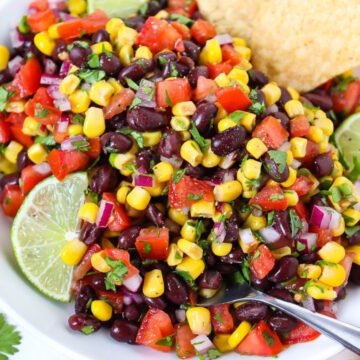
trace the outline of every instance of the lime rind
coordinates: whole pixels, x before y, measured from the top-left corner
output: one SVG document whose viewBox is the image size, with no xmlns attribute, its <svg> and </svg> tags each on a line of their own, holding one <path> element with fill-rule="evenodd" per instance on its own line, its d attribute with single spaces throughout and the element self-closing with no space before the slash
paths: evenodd
<svg viewBox="0 0 360 360">
<path fill-rule="evenodd" d="M 88 0 L 88 13 L 90 14 L 97 9 L 101 9 L 110 17 L 118 17 L 125 18 L 131 15 L 136 14 L 140 7 L 148 1 L 146 0 Z"/>
<path fill-rule="evenodd" d="M 61 250 L 66 242 L 77 236 L 79 229 L 78 212 L 85 199 L 84 192 L 88 185 L 87 173 L 76 173 L 67 177 L 61 182 L 52 176 L 39 183 L 28 195 L 15 217 L 11 231 L 11 239 L 15 256 L 20 268 L 29 281 L 44 294 L 52 299 L 64 302 L 70 301 L 71 293 L 71 284 L 73 268 L 63 263 L 60 256 Z"/>
</svg>

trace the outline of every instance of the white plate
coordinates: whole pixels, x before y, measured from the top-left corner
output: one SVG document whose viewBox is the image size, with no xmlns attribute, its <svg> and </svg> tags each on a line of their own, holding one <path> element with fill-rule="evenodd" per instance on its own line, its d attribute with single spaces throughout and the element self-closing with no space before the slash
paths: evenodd
<svg viewBox="0 0 360 360">
<path fill-rule="evenodd" d="M 146 358 L 156 360 L 175 359 L 175 354 L 165 354 L 140 346 L 132 346 L 118 343 L 110 338 L 108 330 L 102 330 L 88 337 L 81 334 L 70 331 L 67 325 L 67 320 L 73 311 L 73 304 L 65 304 L 57 303 L 45 297 L 32 287 L 22 274 L 14 258 L 10 242 L 10 229 L 11 221 L 0 214 L 0 274 L 1 278 L 0 297 L 0 310 L 7 313 L 20 323 L 58 351 L 71 358 L 79 360 L 84 359 L 110 359 L 114 358 L 138 360 Z M 322 336 L 314 342 L 293 346 L 280 354 L 279 360 L 291 359 L 296 360 L 308 359 L 317 360 L 325 360 L 341 351 L 343 347 L 323 336 Z M 28 0 L 0 0 L 0 43 L 8 43 L 8 33 L 11 24 L 16 24 L 25 12 Z M 355 325 L 360 325 L 360 312 L 358 306 L 360 299 L 360 288 L 350 290 L 346 300 L 341 302 L 339 313 L 339 318 Z M 227 360 L 236 359 L 240 356 L 234 353 L 224 356 Z M 255 360 L 261 357 L 248 357 L 242 356 L 241 359 Z"/>
</svg>

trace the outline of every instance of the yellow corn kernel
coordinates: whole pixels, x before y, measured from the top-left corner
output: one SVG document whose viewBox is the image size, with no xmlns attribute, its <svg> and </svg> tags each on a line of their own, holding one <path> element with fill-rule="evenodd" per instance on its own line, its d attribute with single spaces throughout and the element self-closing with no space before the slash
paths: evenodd
<svg viewBox="0 0 360 360">
<path fill-rule="evenodd" d="M 55 24 L 51 25 L 48 29 L 48 34 L 50 38 L 55 40 L 60 38 L 60 36 L 58 30 L 59 24 Z"/>
<path fill-rule="evenodd" d="M 204 167 L 208 168 L 212 168 L 216 166 L 220 163 L 221 159 L 221 158 L 212 151 L 211 146 L 211 142 L 210 140 L 206 140 L 208 144 L 208 146 L 203 155 L 203 158 L 201 163 Z"/>
<path fill-rule="evenodd" d="M 304 115 L 304 109 L 302 103 L 298 100 L 289 100 L 284 106 L 284 108 L 289 117 L 291 118 L 295 117 L 299 115 Z"/>
<path fill-rule="evenodd" d="M 170 266 L 176 266 L 180 264 L 182 262 L 183 258 L 183 252 L 179 249 L 177 245 L 173 243 L 174 244 L 170 244 L 167 259 L 167 264 Z"/>
<path fill-rule="evenodd" d="M 293 100 L 299 100 L 300 96 L 299 92 L 292 87 L 288 86 L 287 89 L 291 96 Z"/>
<path fill-rule="evenodd" d="M 249 47 L 243 46 L 234 46 L 234 48 L 236 51 L 236 52 L 240 54 L 242 58 L 248 61 L 250 61 L 251 57 L 251 49 Z"/>
<path fill-rule="evenodd" d="M 265 96 L 266 105 L 269 106 L 274 104 L 280 99 L 281 95 L 281 89 L 274 83 L 269 83 L 264 86 L 261 89 Z"/>
<path fill-rule="evenodd" d="M 320 266 L 319 265 L 309 264 L 301 264 L 298 266 L 297 273 L 300 278 L 313 279 L 317 279 L 320 277 L 322 270 Z"/>
<path fill-rule="evenodd" d="M 352 227 L 356 225 L 360 219 L 360 212 L 352 208 L 347 208 L 343 213 L 346 219 L 346 224 L 348 227 Z"/>
<path fill-rule="evenodd" d="M 177 243 L 178 248 L 184 253 L 191 258 L 195 260 L 199 260 L 202 258 L 203 254 L 203 249 L 199 246 L 193 242 L 183 239 L 179 239 Z"/>
<path fill-rule="evenodd" d="M 261 139 L 257 138 L 253 138 L 249 140 L 246 146 L 246 150 L 254 157 L 257 159 L 259 159 L 263 154 L 267 152 L 268 148 L 267 147 Z"/>
<path fill-rule="evenodd" d="M 127 196 L 126 200 L 129 205 L 133 208 L 137 210 L 141 211 L 146 209 L 151 199 L 151 197 L 147 190 L 143 189 L 143 188 L 136 186 L 130 192 Z"/>
<path fill-rule="evenodd" d="M 219 256 L 219 257 L 228 255 L 231 252 L 232 248 L 232 243 L 224 243 L 226 242 L 220 243 L 213 241 L 211 244 L 211 248 L 214 255 Z"/>
<path fill-rule="evenodd" d="M 154 180 L 154 185 L 155 186 L 146 188 L 146 189 L 151 196 L 152 197 L 162 196 L 160 195 L 162 194 L 166 184 L 165 182 L 160 182 L 156 180 L 156 177 Z"/>
<path fill-rule="evenodd" d="M 37 143 L 32 145 L 28 148 L 27 153 L 29 158 L 33 163 L 38 164 L 42 162 L 46 161 L 47 156 L 47 152 L 43 145 L 39 143 Z"/>
<path fill-rule="evenodd" d="M 23 124 L 22 131 L 23 133 L 27 135 L 34 136 L 36 135 L 38 130 L 40 127 L 40 123 L 31 117 L 26 117 Z"/>
<path fill-rule="evenodd" d="M 231 335 L 229 334 L 218 334 L 213 338 L 213 342 L 215 346 L 221 353 L 225 353 L 233 351 L 234 349 L 229 345 L 228 340 L 229 339 Z"/>
<path fill-rule="evenodd" d="M 181 229 L 180 234 L 182 237 L 183 238 L 189 241 L 194 242 L 195 242 L 196 238 L 196 222 L 191 220 L 189 220 L 185 222 Z"/>
<path fill-rule="evenodd" d="M 4 156 L 8 161 L 14 164 L 16 164 L 18 155 L 23 148 L 23 145 L 13 140 L 12 140 L 5 149 Z"/>
<path fill-rule="evenodd" d="M 192 307 L 186 311 L 186 317 L 191 330 L 193 334 L 200 335 L 209 335 L 211 332 L 211 317 L 210 312 L 207 308 L 201 307 Z"/>
<path fill-rule="evenodd" d="M 101 240 L 101 248 L 105 250 L 105 249 L 110 248 L 115 248 L 115 247 L 111 241 L 107 238 L 103 237 Z"/>
<path fill-rule="evenodd" d="M 60 92 L 65 95 L 70 95 L 76 90 L 79 85 L 81 81 L 76 75 L 72 74 L 68 75 L 61 81 L 61 82 L 59 86 Z"/>
<path fill-rule="evenodd" d="M 86 114 L 83 127 L 84 134 L 89 138 L 101 136 L 105 131 L 105 121 L 103 111 L 102 109 L 94 107 L 90 107 L 86 112 Z"/>
<path fill-rule="evenodd" d="M 142 135 L 145 147 L 149 147 L 157 145 L 160 142 L 162 133 L 160 129 L 159 131 L 147 132 L 142 132 Z"/>
<path fill-rule="evenodd" d="M 70 13 L 74 15 L 78 16 L 86 12 L 87 10 L 87 4 L 86 0 L 69 0 L 67 3 L 67 7 Z"/>
<path fill-rule="evenodd" d="M 202 288 L 199 290 L 199 294 L 202 298 L 209 299 L 216 295 L 217 291 L 217 290 Z"/>
<path fill-rule="evenodd" d="M 217 86 L 224 88 L 229 86 L 230 82 L 230 80 L 226 74 L 224 73 L 220 73 L 214 80 Z"/>
<path fill-rule="evenodd" d="M 236 66 L 246 71 L 248 71 L 252 69 L 252 65 L 249 61 L 244 58 L 242 58 L 240 63 Z"/>
<path fill-rule="evenodd" d="M 172 176 L 173 172 L 174 171 L 172 166 L 170 163 L 162 161 L 154 166 L 153 169 L 154 174 L 157 181 L 158 180 L 160 182 L 164 182 L 169 181 Z"/>
<path fill-rule="evenodd" d="M 78 213 L 78 217 L 83 220 L 92 224 L 94 224 L 96 220 L 97 215 L 99 208 L 97 204 L 90 202 L 83 204 Z"/>
<path fill-rule="evenodd" d="M 91 101 L 86 91 L 84 91 L 79 89 L 75 91 L 70 95 L 69 96 L 69 100 L 71 104 L 72 112 L 77 113 L 82 113 L 84 112 L 89 108 Z"/>
<path fill-rule="evenodd" d="M 171 127 L 176 131 L 185 131 L 189 129 L 190 125 L 190 121 L 189 117 L 185 116 L 173 116 L 170 122 Z"/>
<path fill-rule="evenodd" d="M 16 101 L 12 101 L 6 104 L 5 108 L 6 112 L 11 113 L 21 113 L 25 111 L 25 101 L 23 100 L 20 100 Z"/>
<path fill-rule="evenodd" d="M 329 148 L 329 138 L 328 136 L 324 134 L 323 137 L 322 141 L 319 144 L 318 142 L 319 148 L 319 154 L 322 154 L 328 152 Z"/>
<path fill-rule="evenodd" d="M 275 259 L 278 260 L 285 256 L 291 255 L 291 248 L 289 246 L 285 246 L 271 251 Z"/>
<path fill-rule="evenodd" d="M 239 81 L 240 81 L 245 84 L 248 84 L 249 80 L 249 77 L 246 71 L 242 69 L 235 66 L 228 74 L 227 76 L 230 80 Z"/>
<path fill-rule="evenodd" d="M 204 200 L 200 200 L 193 204 L 190 211 L 191 217 L 201 217 L 212 218 L 215 214 L 215 207 L 214 202 L 209 202 Z"/>
<path fill-rule="evenodd" d="M 289 164 L 289 166 L 293 163 L 294 157 L 292 152 L 291 149 L 287 149 L 289 150 L 286 150 L 286 156 L 287 154 L 286 162 L 288 166 Z"/>
<path fill-rule="evenodd" d="M 250 331 L 251 327 L 251 325 L 250 323 L 246 321 L 242 321 L 238 327 L 236 329 L 231 335 L 228 340 L 230 347 L 234 348 L 241 343 L 241 342 L 246 336 Z"/>
<path fill-rule="evenodd" d="M 120 28 L 124 27 L 125 25 L 122 19 L 118 18 L 112 18 L 107 22 L 106 26 L 106 30 L 110 35 L 111 39 L 112 38 L 116 37 Z"/>
<path fill-rule="evenodd" d="M 297 170 L 296 170 L 291 167 L 289 167 L 289 176 L 287 180 L 281 183 L 281 186 L 286 188 L 291 186 L 295 183 L 297 176 Z"/>
<path fill-rule="evenodd" d="M 220 45 L 217 39 L 211 39 L 206 41 L 205 47 L 201 51 L 199 60 L 201 65 L 216 64 L 218 64 L 222 62 L 222 53 Z"/>
<path fill-rule="evenodd" d="M 353 245 L 347 248 L 346 251 L 347 253 L 354 254 L 354 257 L 353 262 L 358 265 L 360 266 L 360 245 L 356 244 L 358 245 Z"/>
<path fill-rule="evenodd" d="M 323 139 L 323 135 L 324 135 L 323 131 L 320 127 L 314 126 L 310 126 L 310 128 L 308 138 L 316 143 L 320 143 Z"/>
<path fill-rule="evenodd" d="M 246 220 L 244 224 L 245 227 L 249 227 L 252 229 L 250 230 L 256 231 L 260 230 L 265 227 L 266 227 L 267 223 L 267 221 L 265 217 L 263 216 L 255 216 L 252 214 L 250 214 Z"/>
<path fill-rule="evenodd" d="M 71 66 L 68 74 L 72 74 L 76 73 L 79 69 L 78 67 L 72 64 L 71 65 Z"/>
<path fill-rule="evenodd" d="M 165 10 L 160 10 L 154 17 L 158 19 L 167 19 L 169 17 L 169 13 Z"/>
<path fill-rule="evenodd" d="M 11 174 L 17 171 L 17 165 L 18 164 L 9 162 L 5 157 L 0 156 L 0 171 L 5 175 Z"/>
<path fill-rule="evenodd" d="M 203 158 L 203 154 L 200 149 L 199 145 L 193 140 L 189 140 L 185 142 L 184 142 L 181 147 L 180 152 L 181 157 L 188 162 L 194 167 L 198 166 L 201 162 Z"/>
<path fill-rule="evenodd" d="M 203 260 L 202 259 L 196 260 L 193 259 L 189 257 L 185 257 L 179 265 L 177 265 L 176 270 L 179 271 L 183 271 L 187 272 L 191 276 L 193 280 L 196 280 L 203 272 L 205 268 L 205 264 Z"/>
<path fill-rule="evenodd" d="M 8 48 L 6 46 L 2 45 L 0 45 L 0 71 L 2 71 L 6 69 L 7 68 L 10 57 L 10 53 Z"/>
<path fill-rule="evenodd" d="M 135 53 L 135 59 L 152 59 L 153 55 L 150 49 L 146 46 L 139 46 Z"/>
<path fill-rule="evenodd" d="M 325 135 L 330 136 L 331 136 L 334 130 L 334 126 L 333 122 L 329 119 L 325 117 L 324 118 L 320 118 L 315 120 L 314 123 L 314 125 L 322 130 Z"/>
<path fill-rule="evenodd" d="M 321 282 L 330 286 L 336 287 L 341 285 L 344 283 L 346 276 L 345 270 L 343 266 L 339 264 L 331 263 L 327 263 L 326 265 L 322 265 L 322 273 L 319 279 Z"/>
<path fill-rule="evenodd" d="M 153 269 L 155 270 L 150 271 L 145 274 L 143 288 L 143 294 L 147 297 L 152 298 L 156 298 L 161 296 L 164 292 L 164 283 L 162 274 L 161 270 L 157 269 Z"/>
<path fill-rule="evenodd" d="M 261 169 L 262 163 L 258 161 L 251 159 L 247 160 L 246 160 L 243 166 L 243 172 L 246 178 L 251 179 L 258 179 L 261 173 Z"/>
<path fill-rule="evenodd" d="M 182 141 L 184 142 L 191 139 L 191 135 L 189 131 L 180 131 L 179 134 L 181 138 Z"/>
<path fill-rule="evenodd" d="M 272 179 L 269 179 L 266 183 L 267 186 L 275 186 L 280 184 Z"/>
<path fill-rule="evenodd" d="M 62 260 L 66 265 L 73 266 L 79 264 L 83 257 L 87 249 L 87 246 L 82 242 L 78 239 L 73 239 L 65 244 L 61 251 L 60 255 Z"/>
<path fill-rule="evenodd" d="M 343 175 L 343 168 L 342 164 L 338 161 L 334 161 L 334 167 L 331 175 L 332 175 L 333 178 L 337 178 Z"/>
<path fill-rule="evenodd" d="M 89 96 L 92 101 L 98 105 L 102 106 L 106 106 L 109 104 L 111 97 L 112 96 L 114 92 L 114 88 L 104 80 L 102 80 L 97 82 L 92 85 L 89 92 Z"/>
<path fill-rule="evenodd" d="M 195 113 L 196 109 L 196 105 L 191 101 L 187 101 L 183 102 L 180 102 L 176 104 L 172 107 L 172 111 L 173 115 L 178 116 L 191 116 Z"/>
<path fill-rule="evenodd" d="M 288 201 L 288 206 L 294 206 L 298 203 L 299 199 L 299 197 L 295 190 L 284 190 L 284 195 L 285 197 Z"/>
<path fill-rule="evenodd" d="M 91 264 L 93 268 L 97 271 L 104 273 L 111 271 L 111 267 L 106 263 L 106 252 L 103 250 L 93 254 L 91 257 Z"/>
<path fill-rule="evenodd" d="M 180 225 L 183 226 L 188 219 L 188 216 L 180 211 L 172 208 L 170 208 L 168 212 L 168 215 L 171 220 Z"/>
<path fill-rule="evenodd" d="M 134 55 L 134 53 L 133 49 L 131 45 L 123 45 L 120 50 L 119 53 L 119 58 L 121 62 L 124 66 L 126 66 L 130 65 Z"/>
<path fill-rule="evenodd" d="M 91 303 L 91 311 L 95 318 L 96 318 L 101 321 L 107 321 L 111 319 L 112 315 L 112 306 L 107 303 L 106 301 L 102 300 L 93 300 Z"/>
<path fill-rule="evenodd" d="M 54 40 L 49 37 L 48 33 L 45 31 L 36 34 L 33 41 L 37 49 L 44 54 L 48 56 L 51 56 L 54 50 L 56 44 Z"/>
<path fill-rule="evenodd" d="M 117 191 L 116 197 L 118 202 L 122 204 L 125 204 L 126 200 L 126 198 L 131 189 L 127 186 L 121 186 Z"/>
<path fill-rule="evenodd" d="M 290 140 L 291 146 L 291 150 L 295 158 L 299 158 L 304 157 L 306 153 L 307 139 L 299 137 L 295 137 Z"/>
<path fill-rule="evenodd" d="M 247 43 L 245 39 L 238 37 L 233 37 L 233 45 L 236 46 L 242 46 L 246 47 L 247 45 Z"/>
<path fill-rule="evenodd" d="M 242 191 L 242 187 L 240 182 L 235 180 L 231 181 L 228 181 L 222 184 L 214 186 L 214 196 L 216 201 L 223 202 L 228 202 L 232 201 L 236 199 L 241 195 Z"/>
<path fill-rule="evenodd" d="M 225 118 L 221 120 L 220 120 L 217 125 L 219 133 L 224 131 L 230 128 L 237 126 L 237 123 L 232 120 L 229 118 Z"/>
<path fill-rule="evenodd" d="M 135 44 L 136 39 L 137 35 L 137 31 L 136 30 L 126 26 L 122 26 L 118 31 L 117 38 L 117 45 L 118 47 L 122 47 L 125 45 L 129 45 L 131 46 Z"/>
<path fill-rule="evenodd" d="M 74 136 L 83 134 L 83 128 L 81 124 L 71 124 L 73 125 L 69 125 L 67 129 L 67 134 L 70 136 Z"/>
<path fill-rule="evenodd" d="M 333 231 L 333 235 L 334 237 L 339 236 L 341 236 L 345 231 L 345 221 L 343 217 L 340 219 L 339 226 L 335 229 Z"/>
<path fill-rule="evenodd" d="M 107 41 L 103 41 L 92 45 L 91 48 L 93 53 L 96 54 L 100 54 L 106 52 L 112 52 L 113 50 L 113 48 L 111 44 Z"/>
<path fill-rule="evenodd" d="M 246 115 L 244 116 L 240 119 L 240 125 L 241 125 L 249 132 L 251 132 L 255 126 L 256 116 L 255 114 L 247 112 L 241 112 Z M 259 139 L 258 139 L 258 140 L 262 141 Z"/>
<path fill-rule="evenodd" d="M 337 293 L 332 288 L 332 287 L 322 283 L 319 281 L 315 280 L 311 280 L 310 284 L 307 288 L 307 293 L 313 298 L 317 300 L 333 300 L 337 297 Z"/>
<path fill-rule="evenodd" d="M 109 84 L 113 87 L 114 91 L 114 94 L 117 94 L 121 92 L 124 88 L 115 78 L 109 78 L 107 82 Z"/>
<path fill-rule="evenodd" d="M 318 251 L 318 255 L 322 258 L 320 259 L 333 263 L 339 263 L 345 256 L 345 250 L 343 246 L 333 241 L 331 241 L 327 243 Z"/>
<path fill-rule="evenodd" d="M 215 102 L 215 104 L 218 110 L 214 121 L 215 125 L 222 119 L 226 117 L 228 115 L 226 111 L 219 102 Z"/>
</svg>

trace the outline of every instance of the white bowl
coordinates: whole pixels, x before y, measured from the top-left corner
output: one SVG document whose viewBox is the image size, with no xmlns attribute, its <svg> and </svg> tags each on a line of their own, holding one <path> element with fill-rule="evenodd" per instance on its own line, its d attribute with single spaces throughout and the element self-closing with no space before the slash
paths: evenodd
<svg viewBox="0 0 360 360">
<path fill-rule="evenodd" d="M 73 304 L 64 304 L 55 302 L 40 294 L 23 276 L 14 258 L 10 241 L 10 231 L 11 221 L 0 214 L 0 274 L 1 278 L 0 299 L 0 310 L 8 314 L 31 331 L 57 351 L 73 359 L 109 359 L 116 358 L 138 360 L 146 358 L 153 360 L 175 359 L 175 353 L 165 354 L 140 346 L 132 346 L 116 342 L 112 340 L 106 328 L 90 336 L 68 330 L 67 319 L 73 312 Z M 343 347 L 323 335 L 313 342 L 292 346 L 278 356 L 279 360 L 291 359 L 296 360 L 305 359 L 320 360 L 327 359 L 341 351 Z M 20 20 L 26 10 L 26 5 L 30 0 L 0 0 L 0 7 L 1 20 L 0 25 L 0 43 L 8 43 L 8 35 L 10 26 Z M 338 317 L 347 322 L 360 326 L 360 313 L 358 307 L 360 300 L 360 288 L 350 290 L 345 301 L 340 302 Z M 223 356 L 228 360 L 240 358 L 238 354 L 234 353 Z M 241 359 L 253 360 L 262 359 L 259 357 L 248 357 L 242 356 Z"/>
</svg>

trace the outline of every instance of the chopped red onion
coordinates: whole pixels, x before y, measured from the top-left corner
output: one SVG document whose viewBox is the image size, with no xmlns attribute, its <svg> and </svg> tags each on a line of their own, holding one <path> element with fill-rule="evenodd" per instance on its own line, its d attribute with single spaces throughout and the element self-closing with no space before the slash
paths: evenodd
<svg viewBox="0 0 360 360">
<path fill-rule="evenodd" d="M 131 305 L 133 302 L 131 297 L 127 295 L 124 295 L 123 297 L 123 301 L 126 306 Z"/>
<path fill-rule="evenodd" d="M 48 58 L 47 58 L 43 61 L 44 65 L 44 73 L 48 74 L 49 75 L 55 75 L 57 71 L 57 67 L 56 63 L 52 60 Z"/>
<path fill-rule="evenodd" d="M 301 219 L 302 225 L 302 230 L 301 228 L 300 233 L 304 234 L 308 232 L 309 230 L 309 226 L 308 222 L 304 219 Z"/>
<path fill-rule="evenodd" d="M 329 207 L 315 205 L 312 212 L 311 217 L 311 223 L 316 226 L 322 229 L 330 229 L 334 230 L 335 229 L 339 226 L 341 218 L 341 214 Z"/>
<path fill-rule="evenodd" d="M 291 145 L 290 142 L 286 141 L 288 142 L 283 143 L 278 149 L 280 151 L 286 152 L 287 150 L 291 149 Z"/>
<path fill-rule="evenodd" d="M 136 274 L 131 277 L 123 281 L 123 285 L 129 290 L 133 292 L 137 292 L 139 289 L 143 281 L 142 277 L 138 274 Z"/>
<path fill-rule="evenodd" d="M 227 171 L 223 177 L 223 182 L 226 182 L 235 180 L 234 172 L 230 171 Z"/>
<path fill-rule="evenodd" d="M 216 211 L 222 213 L 224 212 L 224 208 L 225 204 L 224 202 L 220 202 L 216 207 Z"/>
<path fill-rule="evenodd" d="M 318 238 L 317 234 L 313 233 L 306 233 L 300 235 L 299 239 L 297 239 L 297 241 L 304 245 L 305 245 L 305 247 L 304 252 L 309 253 L 314 251 L 315 248 L 316 250 L 317 238 Z M 297 249 L 299 250 L 299 248 L 297 245 Z"/>
<path fill-rule="evenodd" d="M 23 58 L 20 56 L 18 55 L 16 56 L 8 62 L 8 67 L 9 71 L 12 76 L 15 76 L 16 74 L 21 68 L 24 64 L 25 62 Z"/>
<path fill-rule="evenodd" d="M 215 234 L 217 241 L 217 242 L 221 243 L 224 241 L 226 234 L 226 232 L 225 227 L 223 222 L 216 222 L 213 227 L 213 230 Z"/>
<path fill-rule="evenodd" d="M 122 287 L 121 290 L 122 294 L 128 298 L 131 299 L 131 303 L 133 302 L 137 304 L 140 304 L 144 302 L 143 296 L 140 294 L 135 293 L 128 290 L 124 287 Z"/>
<path fill-rule="evenodd" d="M 66 4 L 64 0 L 48 0 L 49 6 L 49 8 L 54 10 L 54 13 L 57 13 L 58 15 L 58 11 L 55 11 L 61 9 L 65 11 L 66 9 Z"/>
<path fill-rule="evenodd" d="M 271 104 L 273 105 L 269 105 L 266 109 L 266 112 L 269 114 L 276 112 L 280 111 L 279 110 L 278 106 L 275 104 Z"/>
<path fill-rule="evenodd" d="M 180 168 L 183 162 L 183 160 L 181 158 L 174 156 L 170 158 L 165 157 L 161 155 L 160 158 L 161 161 L 164 161 L 169 163 L 174 167 L 172 168 L 178 169 Z"/>
<path fill-rule="evenodd" d="M 208 99 L 208 103 L 209 102 L 215 103 L 217 100 L 217 95 L 212 93 L 208 96 L 207 101 Z"/>
<path fill-rule="evenodd" d="M 56 108 L 63 112 L 72 110 L 71 109 L 71 104 L 68 98 L 66 97 L 62 99 L 60 99 L 54 100 L 54 104 L 55 108 Z"/>
<path fill-rule="evenodd" d="M 33 166 L 33 171 L 39 174 L 44 175 L 49 174 L 49 176 L 52 172 L 50 165 L 49 166 L 48 162 L 42 162 Z"/>
<path fill-rule="evenodd" d="M 139 172 L 142 174 L 146 174 L 146 172 L 147 172 L 145 167 L 144 166 L 140 166 L 138 169 L 138 173 Z"/>
<path fill-rule="evenodd" d="M 57 100 L 57 99 L 61 99 L 65 96 L 60 92 L 58 85 L 51 85 L 47 87 L 48 94 L 54 99 Z"/>
<path fill-rule="evenodd" d="M 215 36 L 215 39 L 217 39 L 220 45 L 232 44 L 234 41 L 231 35 L 226 33 L 227 34 L 220 34 Z"/>
<path fill-rule="evenodd" d="M 92 84 L 88 82 L 84 82 L 82 85 L 82 89 L 86 91 L 90 91 L 92 85 L 90 85 Z"/>
<path fill-rule="evenodd" d="M 207 183 L 212 186 L 221 185 L 222 183 L 222 182 L 219 178 L 215 177 L 211 178 L 207 180 L 206 179 L 206 183 Z"/>
<path fill-rule="evenodd" d="M 60 85 L 60 84 L 62 80 L 63 79 L 58 76 L 44 73 L 41 75 L 40 82 L 43 85 Z"/>
<path fill-rule="evenodd" d="M 152 82 L 148 80 L 144 79 L 142 79 L 139 85 L 139 87 L 136 93 L 136 97 L 140 99 L 141 101 L 141 106 L 144 107 L 151 108 L 155 108 L 157 105 L 155 99 L 155 84 Z"/>
<path fill-rule="evenodd" d="M 209 349 L 210 349 L 214 348 L 214 344 L 212 342 L 207 336 L 202 334 L 203 335 L 198 335 L 198 336 L 191 340 L 191 344 L 193 345 L 197 352 L 201 354 L 202 355 L 207 353 Z"/>
<path fill-rule="evenodd" d="M 65 140 L 61 143 L 61 150 L 66 151 L 70 151 L 75 150 L 79 148 L 85 148 L 89 146 L 89 142 L 83 137 L 84 136 L 78 135 Z"/>
<path fill-rule="evenodd" d="M 101 200 L 99 209 L 96 220 L 96 225 L 100 228 L 105 228 L 107 225 L 110 219 L 114 205 L 114 204 L 105 200 Z"/>
<path fill-rule="evenodd" d="M 314 299 L 310 296 L 306 296 L 305 299 L 303 297 L 302 302 L 303 307 L 313 312 L 316 312 L 316 309 Z"/>
<path fill-rule="evenodd" d="M 233 161 L 234 161 L 237 155 L 236 151 L 234 151 L 226 155 L 222 165 L 222 169 L 228 169 L 233 165 Z"/>
<path fill-rule="evenodd" d="M 270 244 L 275 242 L 279 240 L 281 236 L 281 234 L 276 230 L 272 227 L 266 227 L 260 230 L 259 231 L 259 232 L 262 238 L 264 239 L 265 243 Z"/>
<path fill-rule="evenodd" d="M 71 63 L 70 60 L 65 60 L 62 64 L 60 68 L 59 75 L 61 77 L 66 77 L 69 72 L 71 67 Z"/>
<path fill-rule="evenodd" d="M 61 19 L 65 21 L 72 20 L 76 18 L 74 17 L 69 14 L 65 12 L 59 12 L 59 15 L 60 19 Z"/>
<path fill-rule="evenodd" d="M 181 309 L 177 309 L 176 311 L 175 309 L 175 314 L 176 320 L 180 323 L 185 322 L 186 320 L 186 311 Z"/>
<path fill-rule="evenodd" d="M 239 236 L 241 240 L 244 244 L 249 245 L 250 245 L 257 241 L 256 240 L 250 228 L 247 228 L 239 230 Z"/>
<path fill-rule="evenodd" d="M 20 32 L 19 32 L 17 28 L 13 29 L 11 29 L 9 33 L 11 46 L 14 48 L 18 48 L 22 46 L 24 43 L 24 39 Z"/>
<path fill-rule="evenodd" d="M 146 187 L 150 188 L 154 187 L 154 180 L 153 176 L 140 174 L 136 174 L 134 180 L 135 187 L 136 186 Z"/>
<path fill-rule="evenodd" d="M 302 163 L 296 159 L 293 159 L 293 162 L 291 163 L 291 167 L 296 170 L 297 169 L 302 165 Z"/>
<path fill-rule="evenodd" d="M 67 130 L 69 123 L 69 121 L 70 119 L 68 114 L 63 113 L 61 116 L 59 123 L 58 121 L 58 126 L 57 128 L 58 132 L 63 133 L 65 133 Z"/>
</svg>

